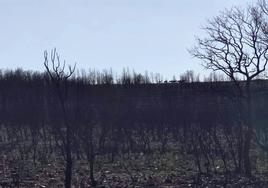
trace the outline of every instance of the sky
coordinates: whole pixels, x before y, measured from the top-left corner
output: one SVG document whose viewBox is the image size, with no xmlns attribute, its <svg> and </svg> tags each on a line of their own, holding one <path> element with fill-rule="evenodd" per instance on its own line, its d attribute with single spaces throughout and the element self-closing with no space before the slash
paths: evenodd
<svg viewBox="0 0 268 188">
<path fill-rule="evenodd" d="M 220 11 L 236 6 L 244 7 L 250 2 L 246 0 L 143 0 L 0 0 L 0 69 L 9 69 L 22 68 L 28 70 L 44 71 L 44 50 L 50 50 L 56 47 L 63 61 L 65 59 L 67 64 L 77 64 L 77 69 L 95 69 L 100 70 L 112 68 L 114 72 L 121 73 L 123 68 L 133 69 L 137 72 L 145 73 L 145 71 L 159 73 L 166 78 L 170 78 L 174 75 L 178 75 L 188 70 L 193 70 L 197 73 L 206 74 L 200 60 L 192 58 L 188 51 L 195 43 L 195 37 L 204 35 L 201 28 L 207 20 L 218 15 Z"/>
</svg>

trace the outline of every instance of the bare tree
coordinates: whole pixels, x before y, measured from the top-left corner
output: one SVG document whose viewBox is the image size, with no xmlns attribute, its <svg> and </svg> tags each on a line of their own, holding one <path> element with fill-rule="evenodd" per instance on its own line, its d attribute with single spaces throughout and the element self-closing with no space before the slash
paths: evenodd
<svg viewBox="0 0 268 188">
<path fill-rule="evenodd" d="M 66 103 L 68 91 L 68 87 L 67 82 L 70 77 L 71 77 L 75 70 L 75 64 L 73 67 L 69 65 L 68 67 L 68 71 L 66 74 L 65 67 L 65 60 L 62 65 L 61 62 L 60 57 L 59 55 L 56 50 L 57 49 L 55 49 L 51 51 L 51 58 L 50 56 L 51 65 L 49 65 L 48 53 L 46 50 L 44 53 L 44 65 L 48 74 L 49 74 L 50 78 L 52 82 L 55 86 L 56 93 L 58 97 L 60 106 L 61 111 L 62 109 L 63 119 L 63 123 L 67 132 L 63 135 L 61 135 L 63 146 L 64 156 L 66 161 L 65 178 L 65 187 L 67 188 L 71 188 L 72 170 L 73 162 L 72 155 L 72 151 L 71 147 L 72 143 L 72 132 L 70 123 L 68 120 L 67 110 Z"/>
<path fill-rule="evenodd" d="M 226 74 L 239 88 L 239 95 L 243 95 L 246 107 L 244 112 L 245 116 L 244 120 L 245 136 L 243 150 L 243 164 L 246 175 L 251 175 L 251 167 L 249 153 L 253 130 L 252 119 L 251 88 L 250 90 L 251 81 L 263 72 L 264 72 L 268 61 L 268 56 L 267 52 L 268 48 L 267 34 L 267 24 L 265 20 L 265 12 L 258 6 L 251 6 L 246 9 L 234 8 L 230 10 L 226 10 L 216 17 L 208 21 L 208 24 L 204 28 L 207 35 L 204 39 L 197 38 L 197 45 L 189 52 L 194 56 L 204 61 L 203 66 L 214 71 L 220 71 Z M 239 82 L 240 79 L 245 79 L 245 82 Z"/>
</svg>

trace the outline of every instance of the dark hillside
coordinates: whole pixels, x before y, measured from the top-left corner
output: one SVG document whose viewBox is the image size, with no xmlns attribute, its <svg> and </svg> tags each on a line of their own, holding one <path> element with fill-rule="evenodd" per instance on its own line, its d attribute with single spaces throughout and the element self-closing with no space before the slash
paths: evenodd
<svg viewBox="0 0 268 188">
<path fill-rule="evenodd" d="M 0 74 L 0 177 L 0 185 L 6 185 L 28 187 L 40 186 L 57 187 L 62 185 L 67 164 L 71 164 L 73 180 L 72 184 L 76 186 L 88 187 L 96 183 L 108 187 L 151 186 L 155 187 L 159 185 L 186 187 L 227 186 L 238 182 L 238 187 L 244 186 L 267 187 L 265 172 L 268 168 L 265 163 L 264 151 L 268 150 L 267 138 L 268 80 L 257 80 L 253 82 L 251 93 L 253 98 L 254 140 L 251 152 L 251 157 L 254 175 L 253 179 L 248 178 L 240 179 L 243 171 L 243 159 L 242 155 L 245 129 L 244 120 L 248 114 L 244 111 L 244 105 L 243 95 L 232 82 L 210 82 L 148 83 L 130 83 L 126 84 L 110 83 L 97 84 L 85 78 L 73 78 L 56 86 L 46 74 L 18 71 Z M 239 82 L 242 89 L 244 82 Z"/>
</svg>

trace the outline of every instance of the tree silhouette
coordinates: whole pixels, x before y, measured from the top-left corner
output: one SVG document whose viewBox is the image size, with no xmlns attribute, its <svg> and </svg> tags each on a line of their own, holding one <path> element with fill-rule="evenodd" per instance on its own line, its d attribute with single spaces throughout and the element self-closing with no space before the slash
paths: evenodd
<svg viewBox="0 0 268 188">
<path fill-rule="evenodd" d="M 60 57 L 59 55 L 56 50 L 57 49 L 55 49 L 51 51 L 51 56 L 50 60 L 52 69 L 49 64 L 48 54 L 46 50 L 44 53 L 44 65 L 48 74 L 49 74 L 51 80 L 55 87 L 55 89 L 63 115 L 62 118 L 63 123 L 66 129 L 66 132 L 63 136 L 61 132 L 61 136 L 63 145 L 64 156 L 66 161 L 65 178 L 65 187 L 67 188 L 71 188 L 72 172 L 73 160 L 72 155 L 72 151 L 73 129 L 68 118 L 67 106 L 66 104 L 68 97 L 68 85 L 67 80 L 71 77 L 75 70 L 75 66 L 71 67 L 72 66 L 68 66 L 68 71 L 66 74 L 65 69 L 65 60 L 62 65 L 61 62 Z"/>
<path fill-rule="evenodd" d="M 252 80 L 265 71 L 268 60 L 268 56 L 267 52 L 268 48 L 267 35 L 266 33 L 267 29 L 267 24 L 264 13 L 259 6 L 252 6 L 245 10 L 238 8 L 234 8 L 223 12 L 218 16 L 210 20 L 204 28 L 207 35 L 204 39 L 197 38 L 197 45 L 189 52 L 194 56 L 204 61 L 203 66 L 214 71 L 220 71 L 226 74 L 238 87 L 239 91 L 238 95 L 242 95 L 245 99 L 245 108 L 243 122 L 245 126 L 245 139 L 243 147 L 244 170 L 247 175 L 251 175 L 251 169 L 249 153 L 253 132 L 252 117 L 252 107 L 251 84 Z M 245 78 L 245 82 L 239 82 L 239 80 Z"/>
</svg>

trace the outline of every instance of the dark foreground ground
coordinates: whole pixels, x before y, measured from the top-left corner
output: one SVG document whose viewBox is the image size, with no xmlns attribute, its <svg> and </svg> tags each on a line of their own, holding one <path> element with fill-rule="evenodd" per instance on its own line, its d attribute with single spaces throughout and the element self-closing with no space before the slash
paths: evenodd
<svg viewBox="0 0 268 188">
<path fill-rule="evenodd" d="M 265 172 L 267 161 L 266 156 L 258 157 L 256 164 L 259 169 L 254 171 L 254 177 L 248 178 L 232 173 L 225 175 L 220 173 L 211 175 L 199 175 L 195 172 L 195 168 L 190 159 L 188 161 L 177 153 L 169 152 L 163 155 L 155 154 L 146 154 L 141 153 L 128 156 L 117 157 L 113 161 L 107 157 L 98 157 L 96 161 L 95 170 L 95 177 L 98 183 L 98 187 L 122 188 L 125 187 L 164 187 L 168 188 L 205 187 L 205 188 L 222 187 L 234 188 L 247 187 L 265 188 L 268 187 L 268 172 Z M 42 163 L 37 162 L 35 167 L 33 161 L 21 159 L 13 153 L 1 153 L 0 162 L 0 187 L 43 188 L 47 187 L 52 188 L 64 187 L 64 161 L 55 157 L 46 162 Z M 78 188 L 92 187 L 89 176 L 89 166 L 86 161 L 80 160 L 75 163 L 75 167 L 73 175 L 73 187 Z M 216 166 L 220 169 L 222 167 Z"/>
</svg>

